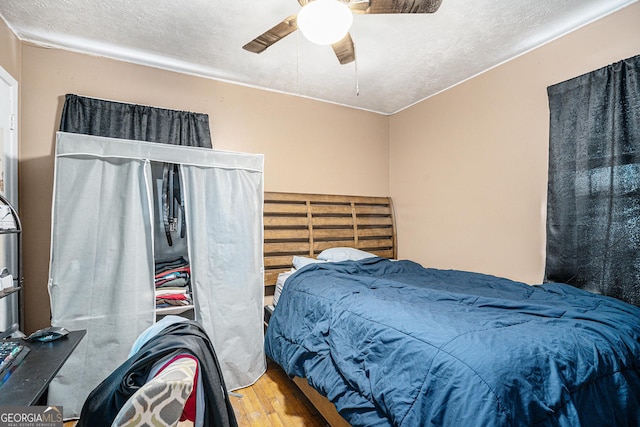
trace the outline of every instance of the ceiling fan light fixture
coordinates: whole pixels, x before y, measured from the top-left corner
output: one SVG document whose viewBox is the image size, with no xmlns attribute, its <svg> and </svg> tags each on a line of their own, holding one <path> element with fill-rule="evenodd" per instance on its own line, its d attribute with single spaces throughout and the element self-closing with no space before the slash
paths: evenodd
<svg viewBox="0 0 640 427">
<path fill-rule="evenodd" d="M 335 43 L 342 39 L 348 33 L 353 21 L 353 14 L 346 4 L 338 0 L 315 0 L 306 4 L 300 11 L 297 16 L 297 24 L 299 29 L 308 40 L 314 43 L 322 45 L 330 45 Z"/>
</svg>

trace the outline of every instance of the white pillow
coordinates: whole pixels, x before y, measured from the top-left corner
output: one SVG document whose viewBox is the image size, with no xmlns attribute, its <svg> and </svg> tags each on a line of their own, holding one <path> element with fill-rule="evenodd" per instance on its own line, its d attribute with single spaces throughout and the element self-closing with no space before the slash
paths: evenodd
<svg viewBox="0 0 640 427">
<path fill-rule="evenodd" d="M 299 269 L 309 264 L 316 263 L 325 262 L 327 261 L 306 257 L 298 256 L 294 256 L 292 261 L 293 265 L 296 269 Z"/>
<path fill-rule="evenodd" d="M 353 248 L 349 247 L 337 247 L 324 250 L 317 257 L 318 259 L 327 261 L 332 262 L 350 261 L 355 261 L 378 256 L 368 252 Z"/>
<path fill-rule="evenodd" d="M 274 308 L 277 305 L 279 298 L 284 286 L 284 284 L 287 278 L 292 275 L 295 271 L 295 269 L 291 269 L 291 270 L 287 272 L 279 273 L 277 279 L 273 297 L 273 304 Z"/>
</svg>

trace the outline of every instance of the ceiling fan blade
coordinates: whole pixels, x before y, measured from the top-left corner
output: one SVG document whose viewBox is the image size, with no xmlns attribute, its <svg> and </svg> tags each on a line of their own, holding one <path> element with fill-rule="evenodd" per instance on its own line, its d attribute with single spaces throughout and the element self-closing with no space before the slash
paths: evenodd
<svg viewBox="0 0 640 427">
<path fill-rule="evenodd" d="M 443 0 L 370 0 L 368 9 L 366 13 L 371 14 L 388 14 L 411 13 L 435 13 L 439 8 Z"/>
<path fill-rule="evenodd" d="M 297 15 L 291 15 L 281 22 L 243 46 L 243 49 L 255 53 L 260 53 L 278 41 L 297 30 Z"/>
<path fill-rule="evenodd" d="M 367 13 L 367 10 L 369 7 L 370 0 L 351 0 L 347 3 L 346 3 L 353 13 L 357 13 L 358 14 L 363 13 Z"/>
<path fill-rule="evenodd" d="M 335 53 L 338 60 L 342 65 L 347 64 L 355 60 L 355 50 L 353 40 L 348 32 L 341 40 L 331 45 Z"/>
</svg>

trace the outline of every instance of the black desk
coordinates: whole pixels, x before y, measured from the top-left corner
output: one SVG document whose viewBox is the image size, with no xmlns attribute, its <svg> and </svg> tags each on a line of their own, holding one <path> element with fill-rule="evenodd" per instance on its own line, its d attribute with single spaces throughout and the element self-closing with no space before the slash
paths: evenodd
<svg viewBox="0 0 640 427">
<path fill-rule="evenodd" d="M 41 398 L 46 396 L 46 392 L 49 384 L 85 335 L 86 330 L 70 331 L 67 336 L 53 342 L 30 342 L 19 339 L 13 341 L 20 340 L 29 347 L 30 351 L 19 366 L 12 373 L 5 383 L 0 386 L 0 406 L 21 406 L 42 404 L 46 402 L 41 402 Z"/>
</svg>

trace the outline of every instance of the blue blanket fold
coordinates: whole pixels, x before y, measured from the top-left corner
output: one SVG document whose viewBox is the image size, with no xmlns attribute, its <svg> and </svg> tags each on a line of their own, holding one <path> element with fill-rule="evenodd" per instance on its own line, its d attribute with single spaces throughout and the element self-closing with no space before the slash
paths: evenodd
<svg viewBox="0 0 640 427">
<path fill-rule="evenodd" d="M 458 271 L 427 269 L 411 261 L 390 261 L 378 257 L 355 262 L 309 264 L 288 278 L 267 330 L 265 344 L 267 355 L 281 365 L 288 374 L 306 378 L 312 386 L 334 403 L 343 417 L 354 426 L 532 426 L 573 426 L 640 425 L 640 309 L 612 298 L 596 295 L 562 284 L 530 285 L 488 275 Z"/>
</svg>

